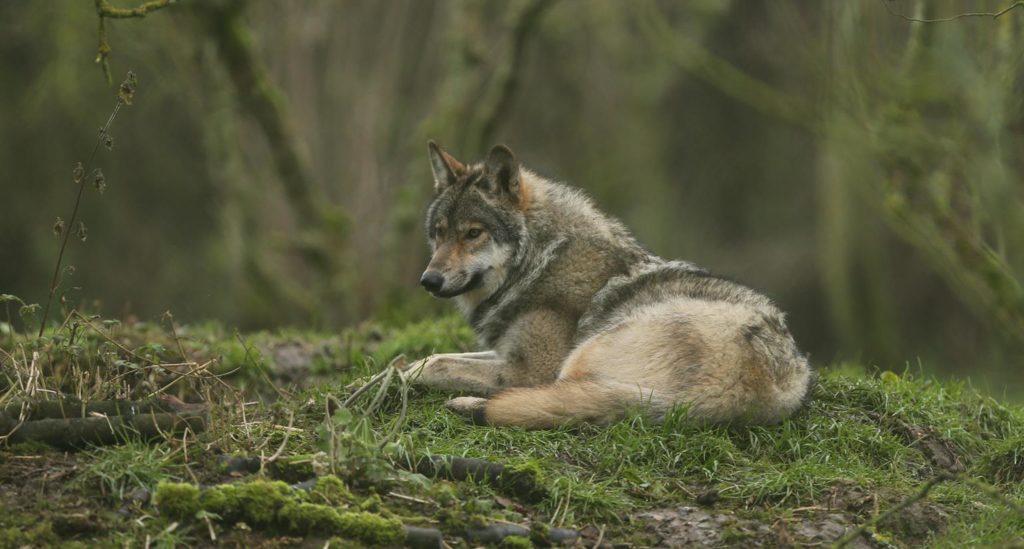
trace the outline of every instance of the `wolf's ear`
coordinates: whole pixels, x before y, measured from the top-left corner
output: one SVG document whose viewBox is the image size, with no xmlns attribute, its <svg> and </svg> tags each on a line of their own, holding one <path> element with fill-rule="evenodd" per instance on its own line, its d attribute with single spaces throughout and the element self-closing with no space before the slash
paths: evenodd
<svg viewBox="0 0 1024 549">
<path fill-rule="evenodd" d="M 490 149 L 485 162 L 485 170 L 497 185 L 497 189 L 507 192 L 513 201 L 518 203 L 521 198 L 520 172 L 518 163 L 512 151 L 506 145 L 495 145 Z"/>
<path fill-rule="evenodd" d="M 440 192 L 449 186 L 455 183 L 458 177 L 464 173 L 466 169 L 465 165 L 457 160 L 445 151 L 431 139 L 428 143 L 428 152 L 435 183 L 434 187 L 436 192 Z"/>
</svg>

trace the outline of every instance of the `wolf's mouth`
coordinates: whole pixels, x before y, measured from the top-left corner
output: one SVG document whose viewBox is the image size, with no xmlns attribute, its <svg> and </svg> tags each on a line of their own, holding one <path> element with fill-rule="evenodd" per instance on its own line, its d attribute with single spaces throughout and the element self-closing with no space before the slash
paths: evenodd
<svg viewBox="0 0 1024 549">
<path fill-rule="evenodd" d="M 443 290 L 433 293 L 434 297 L 445 298 L 452 298 L 478 288 L 482 285 L 483 279 L 484 271 L 477 271 L 464 286 L 458 289 L 445 291 Z"/>
</svg>

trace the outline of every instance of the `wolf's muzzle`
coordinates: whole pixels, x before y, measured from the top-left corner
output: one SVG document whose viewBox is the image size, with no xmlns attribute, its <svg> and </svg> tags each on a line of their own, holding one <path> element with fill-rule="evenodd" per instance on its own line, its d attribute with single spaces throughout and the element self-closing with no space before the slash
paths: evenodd
<svg viewBox="0 0 1024 549">
<path fill-rule="evenodd" d="M 423 287 L 430 292 L 436 294 L 442 287 L 444 283 L 444 278 L 442 274 L 436 271 L 425 271 L 421 277 L 420 282 Z"/>
<path fill-rule="evenodd" d="M 484 272 L 479 272 L 475 273 L 466 284 L 459 288 L 444 290 L 443 288 L 445 281 L 444 276 L 434 271 L 427 271 L 421 278 L 421 283 L 433 296 L 441 298 L 452 298 L 478 288 L 482 285 Z"/>
</svg>

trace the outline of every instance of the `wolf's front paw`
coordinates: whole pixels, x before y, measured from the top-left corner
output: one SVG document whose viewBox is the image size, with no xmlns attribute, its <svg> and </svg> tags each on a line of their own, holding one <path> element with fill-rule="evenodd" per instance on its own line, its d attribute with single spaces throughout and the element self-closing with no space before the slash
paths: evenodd
<svg viewBox="0 0 1024 549">
<path fill-rule="evenodd" d="M 411 381 L 415 381 L 422 373 L 427 364 L 433 360 L 436 355 L 431 355 L 431 356 L 405 364 L 398 368 L 403 377 Z"/>
<path fill-rule="evenodd" d="M 450 400 L 446 403 L 446 407 L 450 410 L 458 414 L 471 418 L 473 422 L 479 425 L 483 425 L 487 424 L 485 415 L 488 399 L 484 398 L 483 397 L 458 397 Z"/>
</svg>

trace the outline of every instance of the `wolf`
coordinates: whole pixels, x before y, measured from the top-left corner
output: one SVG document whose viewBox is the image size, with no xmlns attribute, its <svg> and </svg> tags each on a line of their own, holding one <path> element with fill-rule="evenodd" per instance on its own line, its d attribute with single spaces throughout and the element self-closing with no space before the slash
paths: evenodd
<svg viewBox="0 0 1024 549">
<path fill-rule="evenodd" d="M 426 232 L 432 256 L 419 282 L 436 297 L 455 299 L 486 351 L 433 355 L 409 365 L 403 374 L 415 382 L 438 388 L 480 394 L 453 398 L 446 406 L 480 424 L 541 429 L 585 422 L 608 424 L 637 409 L 657 422 L 676 407 L 685 407 L 688 420 L 712 424 L 772 424 L 791 416 L 804 402 L 813 373 L 786 326 L 784 315 L 767 297 L 688 262 L 660 259 L 640 245 L 622 223 L 603 213 L 580 191 L 542 177 L 521 166 L 512 151 L 504 145 L 493 146 L 482 163 L 462 163 L 431 140 L 428 149 L 435 190 L 426 215 Z"/>
</svg>

